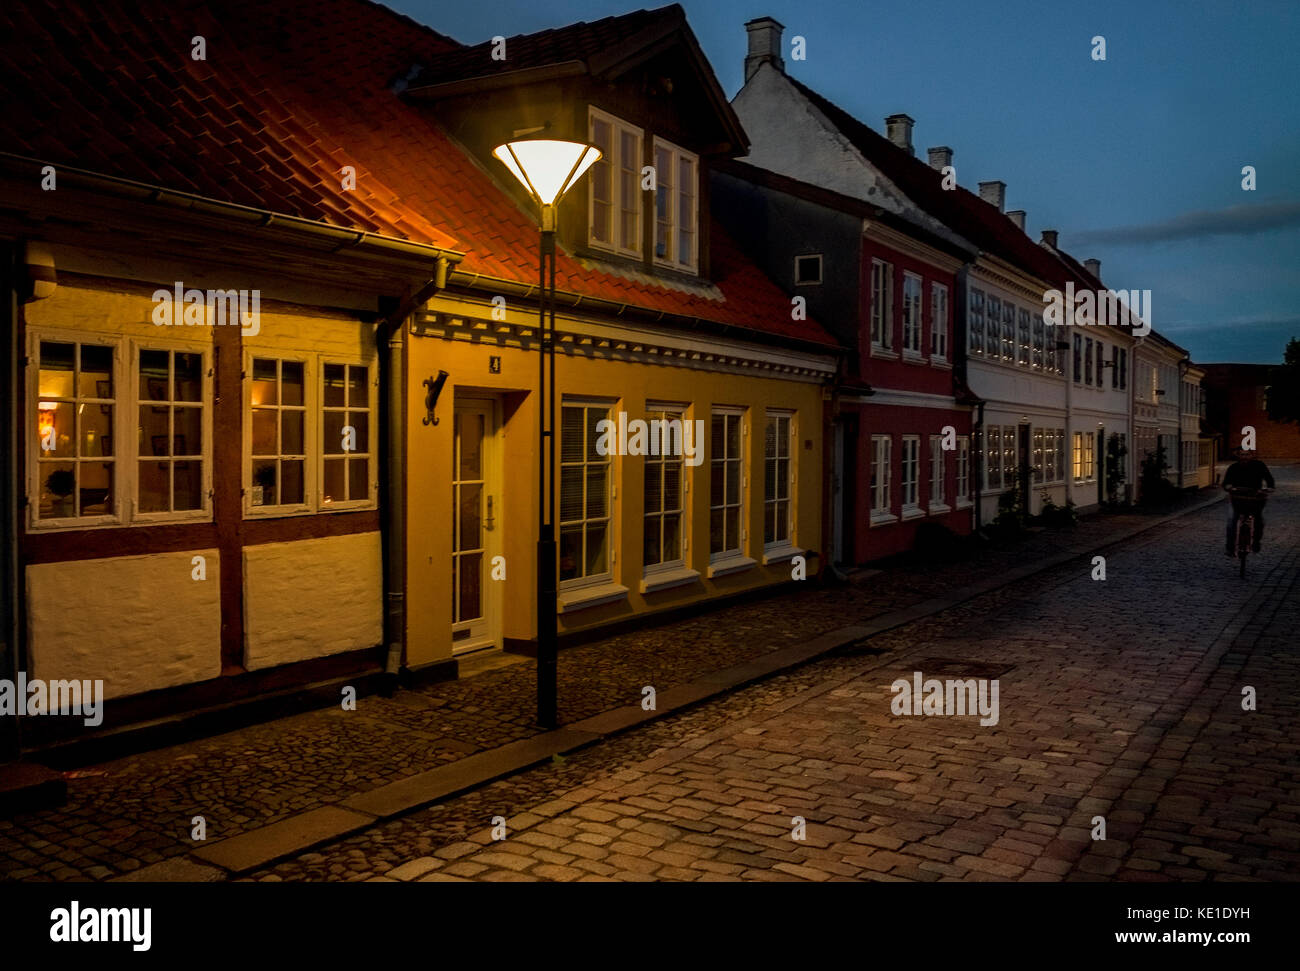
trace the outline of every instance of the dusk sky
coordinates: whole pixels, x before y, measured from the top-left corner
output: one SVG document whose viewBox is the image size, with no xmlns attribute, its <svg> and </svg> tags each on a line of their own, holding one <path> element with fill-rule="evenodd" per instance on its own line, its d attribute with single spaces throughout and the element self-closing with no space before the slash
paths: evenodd
<svg viewBox="0 0 1300 971">
<path fill-rule="evenodd" d="M 1079 259 L 1098 258 L 1108 287 L 1151 290 L 1153 326 L 1202 361 L 1278 362 L 1288 339 L 1300 334 L 1300 5 L 1291 0 L 1238 4 L 1215 0 L 1099 0 L 1085 6 L 1018 0 L 992 4 L 955 0 L 854 0 L 684 0 L 687 17 L 729 98 L 740 88 L 746 44 L 743 22 L 767 14 L 785 24 L 786 70 L 879 131 L 886 115 L 901 111 L 916 119 L 914 143 L 921 158 L 929 145 L 951 146 L 960 184 L 977 192 L 977 182 L 999 179 L 1007 183 L 1007 209 L 1027 209 L 1029 234 L 1037 240 L 1043 228 L 1059 229 L 1061 245 Z M 394 8 L 466 44 L 662 5 L 625 0 L 582 0 L 545 4 L 524 0 L 486 0 L 453 6 L 439 0 L 389 0 Z M 807 60 L 790 61 L 789 41 L 795 34 L 806 38 Z M 1093 61 L 1091 38 L 1105 36 L 1106 61 Z M 1255 166 L 1257 190 L 1242 190 L 1242 168 Z"/>
</svg>

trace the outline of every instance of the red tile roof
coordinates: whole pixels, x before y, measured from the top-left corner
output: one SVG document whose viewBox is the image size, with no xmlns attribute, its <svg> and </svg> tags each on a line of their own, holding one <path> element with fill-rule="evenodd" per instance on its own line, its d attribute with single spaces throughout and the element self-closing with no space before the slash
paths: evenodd
<svg viewBox="0 0 1300 971">
<path fill-rule="evenodd" d="M 14 154 L 235 203 L 462 251 L 464 271 L 531 285 L 537 274 L 537 229 L 534 215 L 521 210 L 490 175 L 439 128 L 428 109 L 408 104 L 394 93 L 394 83 L 415 77 L 417 67 L 464 48 L 455 41 L 368 0 L 225 0 L 209 5 L 166 0 L 103 0 L 92 6 L 72 0 L 30 0 L 0 7 L 0 68 L 12 95 L 0 119 L 0 145 Z M 557 261 L 557 284 L 562 290 L 831 348 L 836 341 L 813 321 L 791 321 L 789 300 L 714 222 L 711 276 L 723 299 L 582 266 L 562 251 Z M 342 166 L 356 166 L 356 191 L 341 188 Z M 191 38 L 205 37 L 207 60 L 191 59 Z"/>
</svg>

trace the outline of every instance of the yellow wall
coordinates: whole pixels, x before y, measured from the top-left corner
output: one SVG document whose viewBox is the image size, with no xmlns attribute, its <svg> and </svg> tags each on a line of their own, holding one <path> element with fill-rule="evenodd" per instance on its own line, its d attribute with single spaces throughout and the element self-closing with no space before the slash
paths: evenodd
<svg viewBox="0 0 1300 971">
<path fill-rule="evenodd" d="M 806 550 L 820 550 L 820 493 L 822 450 L 822 386 L 810 382 L 631 361 L 594 358 L 562 347 L 557 354 L 557 416 L 564 395 L 613 399 L 611 418 L 626 410 L 629 419 L 644 418 L 646 400 L 687 404 L 686 419 L 704 419 L 703 463 L 686 467 L 686 565 L 702 574 L 696 583 L 641 595 L 643 460 L 637 456 L 612 457 L 614 497 L 612 504 L 613 546 L 617 551 L 612 580 L 629 588 L 625 601 L 560 614 L 561 634 L 791 579 L 790 563 L 763 567 L 763 423 L 767 408 L 794 410 L 795 508 L 794 544 Z M 530 639 L 535 636 L 537 509 L 537 431 L 536 394 L 538 352 L 500 344 L 489 332 L 476 341 L 408 334 L 407 553 L 407 663 L 416 666 L 451 657 L 451 469 L 454 401 L 483 393 L 503 393 L 506 404 L 502 443 L 505 465 L 497 518 L 507 564 L 501 633 L 507 638 Z M 746 554 L 760 563 L 742 572 L 709 579 L 709 433 L 713 405 L 747 407 L 745 445 L 748 470 Z M 424 425 L 424 379 L 449 371 L 437 408 L 438 426 Z M 501 357 L 500 373 L 489 373 L 489 357 Z"/>
</svg>

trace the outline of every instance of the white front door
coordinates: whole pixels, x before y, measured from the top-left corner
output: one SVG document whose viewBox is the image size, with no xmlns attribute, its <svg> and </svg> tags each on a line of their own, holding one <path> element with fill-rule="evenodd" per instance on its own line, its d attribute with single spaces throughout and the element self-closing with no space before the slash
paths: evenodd
<svg viewBox="0 0 1300 971">
<path fill-rule="evenodd" d="M 499 470 L 497 459 L 495 402 L 491 400 L 467 399 L 455 403 L 452 467 L 452 645 L 454 654 L 500 645 L 500 582 L 492 581 L 493 559 L 499 552 L 497 524 L 500 511 Z"/>
</svg>

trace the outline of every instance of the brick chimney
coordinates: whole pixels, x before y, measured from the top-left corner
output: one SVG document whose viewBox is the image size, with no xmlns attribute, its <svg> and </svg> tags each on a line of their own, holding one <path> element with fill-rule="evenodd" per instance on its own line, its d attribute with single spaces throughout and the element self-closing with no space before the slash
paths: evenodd
<svg viewBox="0 0 1300 971">
<path fill-rule="evenodd" d="M 886 118 L 886 134 L 890 141 L 910 154 L 914 154 L 912 139 L 912 130 L 915 122 L 909 115 L 899 113 L 891 115 Z"/>
<path fill-rule="evenodd" d="M 1084 261 L 1084 265 L 1088 272 L 1099 280 L 1101 279 L 1100 274 L 1100 268 L 1101 264 L 1099 260 L 1095 259 L 1088 259 Z"/>
<path fill-rule="evenodd" d="M 994 206 L 999 212 L 1003 211 L 1005 200 L 1006 183 L 999 181 L 990 181 L 978 183 L 980 198 Z"/>
<path fill-rule="evenodd" d="M 1058 248 L 1057 244 L 1058 236 L 1058 230 L 1042 230 L 1041 242 L 1054 249 Z"/>
<path fill-rule="evenodd" d="M 952 165 L 953 151 L 950 147 L 944 146 L 932 147 L 928 149 L 928 162 L 931 167 L 939 171 L 944 168 Z"/>
<path fill-rule="evenodd" d="M 771 17 L 762 17 L 745 23 L 748 39 L 748 50 L 744 63 L 744 75 L 747 83 L 763 63 L 770 63 L 779 71 L 784 72 L 784 64 L 781 54 L 781 43 L 784 26 Z"/>
<path fill-rule="evenodd" d="M 1025 230 L 1026 220 L 1027 214 L 1025 210 L 1015 210 L 1006 212 L 1007 217 L 1023 232 Z"/>
</svg>

